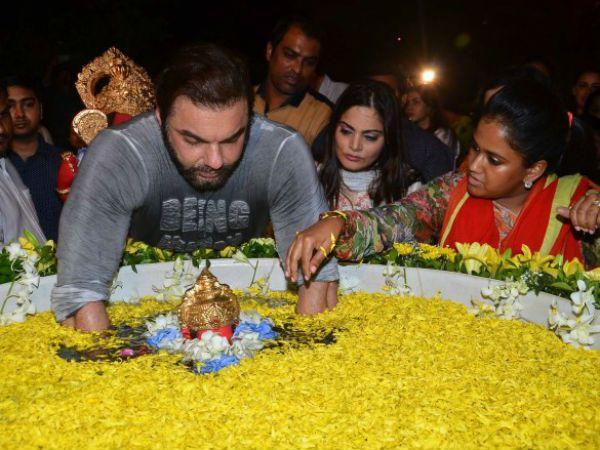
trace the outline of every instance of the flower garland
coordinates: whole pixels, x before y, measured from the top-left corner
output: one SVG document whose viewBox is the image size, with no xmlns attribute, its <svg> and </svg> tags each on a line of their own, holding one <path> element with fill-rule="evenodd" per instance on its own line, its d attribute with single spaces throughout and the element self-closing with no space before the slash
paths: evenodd
<svg viewBox="0 0 600 450">
<path fill-rule="evenodd" d="M 145 323 L 148 330 L 145 334 L 149 346 L 156 349 L 164 350 L 172 354 L 182 354 L 184 362 L 190 361 L 194 363 L 194 371 L 201 374 L 215 372 L 231 365 L 237 365 L 242 359 L 254 357 L 255 353 L 264 348 L 265 341 L 276 339 L 279 334 L 273 330 L 273 320 L 263 318 L 257 311 L 243 311 L 240 315 L 239 322 L 234 331 L 231 343 L 224 337 L 209 330 L 202 333 L 200 337 L 191 339 L 182 332 L 177 315 L 173 313 L 158 316 Z"/>
</svg>

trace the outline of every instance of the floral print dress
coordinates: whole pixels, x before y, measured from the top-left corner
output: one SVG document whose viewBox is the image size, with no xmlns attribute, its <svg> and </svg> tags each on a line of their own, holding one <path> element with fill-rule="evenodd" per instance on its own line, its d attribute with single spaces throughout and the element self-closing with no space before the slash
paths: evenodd
<svg viewBox="0 0 600 450">
<path fill-rule="evenodd" d="M 344 211 L 343 215 L 346 219 L 346 226 L 338 239 L 335 254 L 339 259 L 359 261 L 365 257 L 388 250 L 396 242 L 416 241 L 426 243 L 435 244 L 439 242 L 444 219 L 451 195 L 458 184 L 466 175 L 462 173 L 449 173 L 431 181 L 421 189 L 407 196 L 395 203 L 365 210 Z M 494 203 L 495 222 L 502 240 L 510 232 L 517 218 L 515 214 Z M 593 268 L 600 264 L 600 237 L 596 237 L 582 240 L 582 251 L 586 265 Z"/>
</svg>

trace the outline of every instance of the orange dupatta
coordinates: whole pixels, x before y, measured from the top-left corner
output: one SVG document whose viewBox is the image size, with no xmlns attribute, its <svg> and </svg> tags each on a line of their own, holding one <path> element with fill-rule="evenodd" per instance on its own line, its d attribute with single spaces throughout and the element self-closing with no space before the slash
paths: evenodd
<svg viewBox="0 0 600 450">
<path fill-rule="evenodd" d="M 455 243 L 486 243 L 502 252 L 510 248 L 513 254 L 521 253 L 522 244 L 528 245 L 532 252 L 538 251 L 543 254 L 562 255 L 569 260 L 576 257 L 583 260 L 580 244 L 573 233 L 574 229 L 568 221 L 564 222 L 559 219 L 556 211 L 559 206 L 571 206 L 585 194 L 594 185 L 587 179 L 578 174 L 558 178 L 552 175 L 541 179 L 535 184 L 510 233 L 501 242 L 495 222 L 492 200 L 472 197 L 467 192 L 467 177 L 460 181 L 451 196 L 444 220 L 441 236 L 440 245 L 455 247 Z"/>
</svg>

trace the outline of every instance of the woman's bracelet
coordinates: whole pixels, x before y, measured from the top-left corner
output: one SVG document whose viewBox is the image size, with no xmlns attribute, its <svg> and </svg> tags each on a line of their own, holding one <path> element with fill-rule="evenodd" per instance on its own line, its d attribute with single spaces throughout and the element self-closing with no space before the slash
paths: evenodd
<svg viewBox="0 0 600 450">
<path fill-rule="evenodd" d="M 326 219 L 332 217 L 337 217 L 341 218 L 345 221 L 349 220 L 345 212 L 338 210 L 334 210 L 336 211 L 330 211 L 320 214 L 319 219 L 321 220 Z"/>
</svg>

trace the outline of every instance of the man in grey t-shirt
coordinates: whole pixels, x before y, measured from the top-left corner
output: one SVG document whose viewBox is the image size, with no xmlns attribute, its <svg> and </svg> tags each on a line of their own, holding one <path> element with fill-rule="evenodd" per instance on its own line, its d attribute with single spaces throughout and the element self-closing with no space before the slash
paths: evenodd
<svg viewBox="0 0 600 450">
<path fill-rule="evenodd" d="M 328 209 L 308 147 L 299 134 L 288 128 L 258 116 L 252 117 L 253 90 L 244 63 L 224 49 L 208 45 L 188 48 L 181 52 L 162 73 L 157 84 L 157 108 L 120 127 L 103 131 L 93 142 L 81 166 L 62 214 L 58 252 L 59 268 L 57 284 L 52 293 L 52 305 L 58 322 L 84 330 L 99 330 L 110 326 L 104 305 L 128 235 L 153 245 L 179 251 L 191 251 L 199 247 L 221 248 L 227 245 L 237 245 L 264 232 L 269 220 L 272 221 L 279 253 L 284 256 L 296 233 L 315 222 L 319 214 Z M 315 313 L 334 306 L 337 269 L 335 261 L 331 260 L 314 279 L 300 287 L 297 310 L 301 313 Z"/>
</svg>

